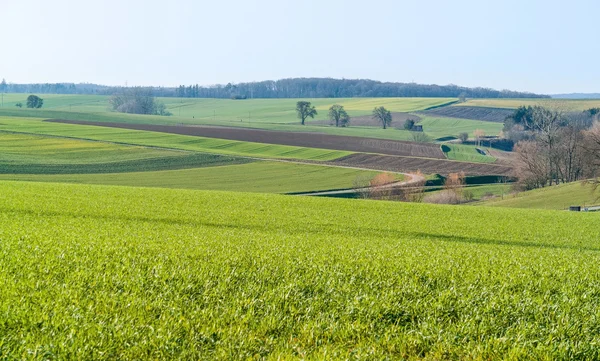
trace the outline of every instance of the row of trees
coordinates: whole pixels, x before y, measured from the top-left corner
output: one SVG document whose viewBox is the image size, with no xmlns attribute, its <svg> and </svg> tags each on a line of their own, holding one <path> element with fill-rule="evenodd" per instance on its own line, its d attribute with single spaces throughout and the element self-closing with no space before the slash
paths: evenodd
<svg viewBox="0 0 600 361">
<path fill-rule="evenodd" d="M 597 121 L 597 117 L 600 110 L 594 108 L 584 112 L 566 112 L 559 109 L 550 109 L 539 106 L 531 106 L 518 108 L 514 115 L 508 118 L 505 122 L 504 135 L 516 142 L 514 150 L 517 157 L 516 172 L 522 186 L 526 189 L 540 188 L 550 185 L 570 182 L 595 177 L 600 169 L 600 126 Z"/>
<path fill-rule="evenodd" d="M 351 118 L 342 105 L 334 104 L 329 108 L 328 115 L 332 125 L 339 127 L 345 127 L 349 126 Z M 296 112 L 298 117 L 301 121 L 301 125 L 305 125 L 306 119 L 310 118 L 314 119 L 318 112 L 315 106 L 314 107 L 310 101 L 298 101 L 296 105 Z M 373 118 L 382 124 L 383 129 L 385 129 L 391 125 L 392 119 L 391 112 L 382 106 L 374 108 L 372 115 Z"/>
<path fill-rule="evenodd" d="M 177 87 L 155 87 L 151 88 L 155 96 L 166 97 L 213 98 L 232 98 L 236 99 L 255 98 L 321 98 L 354 97 L 451 97 L 463 99 L 467 98 L 538 98 L 547 96 L 538 94 L 481 88 L 470 88 L 453 85 L 447 85 L 443 86 L 411 83 L 382 82 L 364 79 L 301 78 L 291 78 L 272 81 L 251 82 L 247 83 L 205 86 L 195 85 L 181 85 Z M 83 83 L 78 84 L 68 83 L 22 84 L 7 83 L 4 79 L 0 84 L 0 92 L 25 93 L 87 94 L 110 95 L 121 92 L 128 87 L 120 87 Z"/>
</svg>

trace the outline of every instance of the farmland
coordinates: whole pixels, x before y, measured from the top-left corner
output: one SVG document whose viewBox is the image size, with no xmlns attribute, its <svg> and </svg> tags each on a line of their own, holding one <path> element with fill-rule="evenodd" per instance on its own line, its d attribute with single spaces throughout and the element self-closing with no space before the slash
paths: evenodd
<svg viewBox="0 0 600 361">
<path fill-rule="evenodd" d="M 221 164 L 210 163 L 184 169 L 155 171 L 149 170 L 125 173 L 127 172 L 116 173 L 114 166 L 107 171 L 100 174 L 90 174 L 84 171 L 70 172 L 72 174 L 42 174 L 0 174 L 0 180 L 18 180 L 40 182 L 79 183 L 86 184 L 117 185 L 148 187 L 234 191 L 243 192 L 280 193 L 289 193 L 336 189 L 354 188 L 356 179 L 371 179 L 380 172 L 336 167 L 279 162 L 257 162 L 238 164 L 232 161 L 228 164 L 222 161 Z M 397 179 L 402 179 L 402 175 L 397 175 Z M 91 167 L 82 167 L 85 171 Z"/>
<path fill-rule="evenodd" d="M 327 163 L 335 165 L 353 166 L 386 171 L 403 172 L 414 172 L 418 170 L 427 174 L 444 174 L 464 172 L 468 175 L 495 175 L 508 176 L 512 174 L 512 168 L 508 166 L 504 165 L 462 162 L 447 160 L 431 159 L 411 157 L 404 157 L 359 153 L 355 153 L 335 160 Z"/>
<path fill-rule="evenodd" d="M 585 206 L 600 205 L 600 192 L 594 190 L 591 185 L 580 182 L 571 183 L 558 185 L 515 194 L 502 200 L 492 200 L 481 204 L 483 205 L 497 207 L 550 209 L 561 210 L 567 209 L 571 206 Z"/>
<path fill-rule="evenodd" d="M 565 111 L 583 111 L 591 108 L 600 107 L 600 99 L 579 100 L 569 99 L 470 99 L 465 102 L 453 104 L 454 106 L 484 107 L 514 109 L 520 107 L 518 106 L 538 105 L 551 108 L 558 108 Z"/>
<path fill-rule="evenodd" d="M 441 206 L 232 193 L 119 187 L 10 182 L 0 182 L 0 313 L 0 356 L 11 358 L 102 359 L 176 358 L 181 359 L 317 358 L 540 359 L 598 359 L 597 285 L 600 281 L 597 215 L 493 208 Z"/>
<path fill-rule="evenodd" d="M 345 151 L 370 152 L 392 155 L 411 156 L 444 159 L 444 155 L 438 145 L 431 144 L 374 139 L 357 137 L 329 136 L 320 134 L 302 133 L 293 133 L 278 131 L 270 131 L 251 129 L 246 129 L 215 127 L 192 127 L 156 125 L 93 122 L 82 122 L 58 120 L 52 120 L 52 122 L 72 124 L 102 126 L 116 128 L 196 136 L 266 144 L 274 144 Z"/>
<path fill-rule="evenodd" d="M 109 128 L 45 122 L 40 119 L 6 117 L 0 119 L 0 130 L 33 134 L 75 138 L 89 140 L 105 141 L 133 145 L 165 148 L 232 155 L 255 157 L 321 160 L 331 160 L 349 154 L 349 152 L 326 150 L 302 147 L 297 147 L 225 140 L 182 135 Z"/>
<path fill-rule="evenodd" d="M 453 98 L 398 98 L 310 99 L 319 111 L 314 121 L 310 119 L 305 126 L 300 125 L 295 113 L 295 104 L 298 99 L 249 99 L 245 100 L 160 98 L 174 115 L 169 117 L 126 114 L 110 112 L 108 108 L 108 96 L 48 95 L 44 108 L 35 110 L 18 109 L 13 106 L 16 101 L 24 101 L 24 94 L 8 94 L 4 108 L 0 108 L 0 116 L 12 116 L 51 119 L 60 119 L 97 122 L 130 123 L 162 125 L 209 125 L 250 128 L 291 132 L 309 132 L 326 134 L 377 138 L 395 140 L 413 140 L 413 133 L 403 129 L 403 121 L 395 122 L 394 127 L 384 131 L 378 126 L 354 126 L 347 128 L 330 127 L 327 117 L 327 108 L 335 103 L 343 105 L 352 117 L 369 118 L 373 108 L 382 105 L 394 112 L 412 113 L 455 102 Z M 471 133 L 477 128 L 494 127 L 485 122 L 455 118 L 438 120 L 435 116 L 425 123 L 425 134 L 433 139 L 456 135 L 464 131 Z M 497 134 L 500 128 L 495 128 L 487 134 Z"/>
</svg>

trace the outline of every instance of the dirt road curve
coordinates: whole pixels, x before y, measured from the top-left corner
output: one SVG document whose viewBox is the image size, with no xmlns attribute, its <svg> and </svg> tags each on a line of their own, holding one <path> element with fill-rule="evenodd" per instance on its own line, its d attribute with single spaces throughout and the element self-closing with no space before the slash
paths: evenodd
<svg viewBox="0 0 600 361">
<path fill-rule="evenodd" d="M 305 147 L 346 151 L 376 153 L 390 155 L 420 157 L 439 159 L 445 159 L 445 156 L 438 145 L 432 144 L 397 141 L 368 138 L 331 135 L 316 133 L 274 131 L 243 128 L 232 128 L 208 126 L 182 126 L 160 125 L 78 121 L 54 119 L 47 121 L 60 123 L 88 125 L 159 132 L 232 140 L 262 143 Z"/>
<path fill-rule="evenodd" d="M 363 188 L 342 190 L 326 191 L 315 192 L 298 194 L 304 196 L 327 196 L 358 193 L 367 191 L 371 189 L 370 187 L 365 187 Z M 378 187 L 378 189 L 386 189 L 409 185 L 425 181 L 425 177 L 415 174 L 403 174 L 411 179 L 403 181 L 390 183 L 382 186 Z"/>
</svg>

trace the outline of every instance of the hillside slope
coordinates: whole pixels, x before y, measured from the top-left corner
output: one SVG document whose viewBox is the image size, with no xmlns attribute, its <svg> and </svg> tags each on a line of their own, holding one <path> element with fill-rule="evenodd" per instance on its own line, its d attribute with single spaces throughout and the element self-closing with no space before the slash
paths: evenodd
<svg viewBox="0 0 600 361">
<path fill-rule="evenodd" d="M 558 210 L 563 209 L 567 209 L 571 206 L 583 206 L 600 205 L 600 191 L 595 191 L 591 185 L 584 184 L 580 182 L 573 182 L 575 183 L 564 184 L 520 193 L 507 197 L 503 200 L 495 199 L 483 203 L 481 205 L 497 207 L 552 209 Z"/>
<path fill-rule="evenodd" d="M 597 359 L 600 327 L 598 292 L 600 252 L 598 215 L 562 212 L 442 206 L 252 194 L 61 184 L 0 182 L 0 358 L 113 359 L 223 359 L 276 358 L 335 359 L 363 358 L 382 359 Z"/>
</svg>

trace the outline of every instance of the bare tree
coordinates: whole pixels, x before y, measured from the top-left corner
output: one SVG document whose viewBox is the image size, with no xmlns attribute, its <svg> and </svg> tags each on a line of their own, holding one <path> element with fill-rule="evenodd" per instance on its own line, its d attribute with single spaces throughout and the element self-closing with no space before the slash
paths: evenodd
<svg viewBox="0 0 600 361">
<path fill-rule="evenodd" d="M 348 114 L 345 110 L 343 106 L 337 104 L 333 104 L 329 109 L 328 116 L 332 123 L 337 127 L 344 127 L 348 126 L 350 122 L 350 118 Z"/>
<path fill-rule="evenodd" d="M 391 112 L 386 109 L 385 107 L 381 106 L 382 107 L 378 107 L 374 108 L 372 115 L 372 118 L 378 121 L 382 124 L 384 130 L 385 129 L 392 124 L 392 117 Z"/>
<path fill-rule="evenodd" d="M 481 129 L 476 129 L 473 134 L 474 134 L 478 146 L 482 145 L 481 144 L 481 137 L 482 139 L 485 135 L 485 131 Z"/>
<path fill-rule="evenodd" d="M 301 119 L 301 124 L 305 126 L 305 121 L 308 117 L 313 118 L 317 115 L 317 111 L 315 107 L 313 106 L 312 106 L 311 102 L 305 101 L 298 101 L 296 105 L 296 110 L 298 118 Z"/>
<path fill-rule="evenodd" d="M 515 147 L 514 151 L 516 155 L 515 174 L 524 189 L 531 189 L 543 187 L 547 184 L 550 172 L 548 159 L 549 157 L 547 148 L 545 147 L 535 140 L 529 141 L 520 141 Z"/>
<path fill-rule="evenodd" d="M 468 140 L 469 134 L 465 132 L 463 132 L 459 134 L 458 137 L 460 139 L 461 143 L 466 143 Z"/>
<path fill-rule="evenodd" d="M 389 200 L 393 194 L 392 188 L 387 185 L 395 181 L 395 175 L 388 173 L 380 173 L 374 177 L 370 182 L 370 198 L 377 199 L 384 199 Z"/>
</svg>

